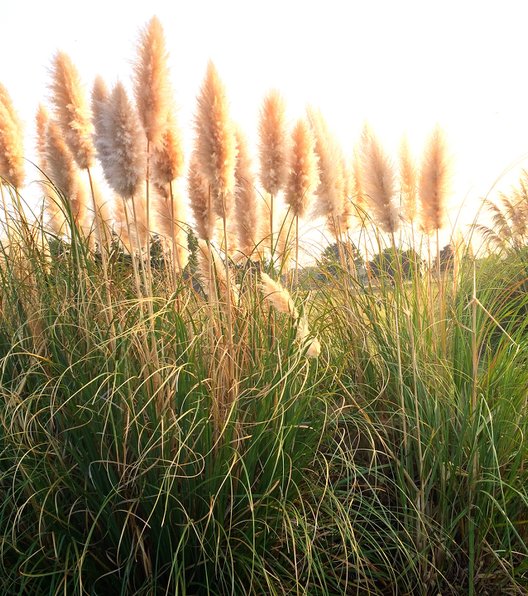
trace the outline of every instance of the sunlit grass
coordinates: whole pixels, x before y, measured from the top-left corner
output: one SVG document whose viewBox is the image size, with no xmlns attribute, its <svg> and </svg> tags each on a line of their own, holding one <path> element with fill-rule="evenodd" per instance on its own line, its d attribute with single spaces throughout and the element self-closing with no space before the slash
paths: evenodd
<svg viewBox="0 0 528 596">
<path fill-rule="evenodd" d="M 3 496 L 0 512 L 1 586 L 3 594 L 107 593 L 325 593 L 478 593 L 492 585 L 496 593 L 517 593 L 527 587 L 527 396 L 526 272 L 521 255 L 513 254 L 500 263 L 462 257 L 457 284 L 449 271 L 441 276 L 411 265 L 406 276 L 400 260 L 391 275 L 357 280 L 347 260 L 337 261 L 309 292 L 297 289 L 291 296 L 323 346 L 319 359 L 306 358 L 307 343 L 299 343 L 296 319 L 271 307 L 260 289 L 258 267 L 241 268 L 237 275 L 240 301 L 231 305 L 230 327 L 221 283 L 207 298 L 196 276 L 172 277 L 170 262 L 152 260 L 152 295 L 138 294 L 131 259 L 115 248 L 104 265 L 79 234 L 61 242 L 21 217 L 13 217 L 1 258 L 0 405 L 0 484 Z M 105 274 L 110 280 L 110 305 L 107 299 Z"/>
<path fill-rule="evenodd" d="M 372 130 L 366 125 L 350 165 L 319 111 L 310 107 L 290 135 L 283 98 L 275 91 L 265 97 L 259 119 L 259 177 L 244 137 L 232 121 L 226 90 L 212 62 L 208 66 L 195 110 L 195 138 L 187 174 L 170 81 L 163 28 L 155 16 L 140 33 L 132 100 L 122 82 L 109 89 L 99 77 L 93 88 L 91 111 L 76 68 L 64 52 L 54 55 L 49 113 L 41 106 L 36 119 L 42 213 L 32 213 L 24 201 L 26 161 L 20 124 L 6 88 L 0 88 L 0 594 L 14 594 L 522 594 L 528 589 L 527 326 L 526 191 L 494 208 L 494 229 L 476 226 L 493 250 L 477 259 L 471 250 L 471 235 L 453 229 L 449 246 L 439 244 L 448 215 L 450 165 L 442 130 L 435 128 L 417 167 L 403 144 L 399 173 Z M 310 240 L 303 230 L 323 222 L 331 245 L 317 247 L 314 266 L 300 266 Z M 97 178 L 102 171 L 108 186 L 101 192 Z"/>
</svg>

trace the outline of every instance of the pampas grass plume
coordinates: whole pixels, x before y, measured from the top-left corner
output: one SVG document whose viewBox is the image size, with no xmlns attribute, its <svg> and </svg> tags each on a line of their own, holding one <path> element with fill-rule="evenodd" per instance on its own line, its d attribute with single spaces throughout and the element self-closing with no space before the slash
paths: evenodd
<svg viewBox="0 0 528 596">
<path fill-rule="evenodd" d="M 60 198 L 53 186 L 44 181 L 41 184 L 44 195 L 44 207 L 49 219 L 48 224 L 50 228 L 55 234 L 60 235 L 64 230 L 66 219 L 61 204 Z M 48 111 L 43 105 L 39 105 L 36 114 L 36 145 L 39 167 L 46 176 L 49 171 L 48 156 L 48 129 L 50 118 Z"/>
<path fill-rule="evenodd" d="M 315 140 L 310 127 L 304 119 L 299 119 L 295 125 L 292 134 L 292 141 L 289 165 L 289 173 L 285 196 L 285 202 L 290 206 L 292 215 L 301 218 L 305 216 L 311 198 L 319 183 L 318 160 L 315 151 Z"/>
<path fill-rule="evenodd" d="M 93 129 L 91 122 L 91 116 L 82 86 L 78 72 L 68 55 L 63 52 L 57 52 L 53 60 L 52 71 L 52 81 L 50 86 L 55 118 L 59 125 L 67 145 L 80 169 L 91 168 L 95 157 L 95 150 L 92 139 Z"/>
<path fill-rule="evenodd" d="M 181 224 L 186 220 L 183 208 L 183 200 L 179 193 L 171 189 L 166 185 L 159 186 L 155 185 L 156 193 L 155 197 L 156 213 L 154 232 L 158 232 L 163 238 L 164 244 L 171 253 L 174 249 L 176 253 L 174 257 L 180 273 L 182 272 L 188 261 L 187 235 Z"/>
<path fill-rule="evenodd" d="M 212 241 L 214 237 L 216 216 L 211 206 L 210 193 L 209 185 L 200 171 L 197 154 L 193 153 L 191 157 L 187 182 L 188 194 L 194 217 L 196 230 L 198 237 L 206 241 Z"/>
<path fill-rule="evenodd" d="M 166 130 L 166 125 L 171 104 L 171 91 L 167 61 L 168 57 L 162 25 L 157 17 L 152 17 L 140 36 L 137 62 L 134 69 L 135 74 L 134 87 L 137 108 L 147 139 L 151 144 L 156 145 L 161 142 Z"/>
<path fill-rule="evenodd" d="M 215 284 L 217 284 L 220 294 L 225 296 L 227 291 L 228 283 L 225 265 L 221 260 L 211 245 L 205 241 L 199 238 L 198 243 L 198 258 L 199 274 L 205 286 L 205 290 L 207 295 L 210 299 L 216 295 Z M 239 305 L 239 292 L 235 280 L 230 271 L 230 275 L 229 286 L 231 294 L 231 303 L 235 305 Z"/>
<path fill-rule="evenodd" d="M 361 153 L 363 173 L 363 181 L 364 191 L 373 213 L 374 222 L 386 233 L 394 234 L 399 229 L 399 222 L 398 211 L 394 201 L 396 189 L 395 175 L 391 161 L 385 153 L 370 128 L 365 126 L 362 133 L 361 142 Z"/>
<path fill-rule="evenodd" d="M 416 217 L 417 207 L 417 174 L 415 166 L 411 157 L 408 141 L 404 137 L 400 147 L 400 179 L 403 213 L 405 218 L 412 224 Z"/>
<path fill-rule="evenodd" d="M 183 144 L 180 131 L 176 124 L 173 114 L 170 112 L 167 118 L 162 134 L 160 142 L 154 148 L 152 157 L 153 175 L 154 182 L 159 186 L 168 185 L 183 174 L 184 167 Z"/>
<path fill-rule="evenodd" d="M 445 225 L 447 199 L 450 173 L 450 166 L 448 161 L 445 140 L 441 128 L 437 126 L 433 131 L 427 143 L 422 162 L 419 185 L 419 194 L 421 206 L 422 225 L 426 233 L 441 229 Z"/>
<path fill-rule="evenodd" d="M 319 340 L 317 337 L 313 337 L 310 341 L 306 354 L 308 358 L 318 358 L 321 352 L 321 345 Z"/>
<path fill-rule="evenodd" d="M 105 124 L 104 121 L 104 117 L 106 106 L 108 102 L 110 94 L 108 87 L 102 77 L 98 75 L 94 81 L 91 97 L 92 119 L 95 131 L 95 136 L 96 148 L 97 150 L 97 140 L 104 137 L 103 133 Z"/>
<path fill-rule="evenodd" d="M 361 161 L 360 150 L 356 147 L 353 154 L 351 175 L 352 179 L 352 200 L 355 207 L 355 214 L 361 226 L 364 226 L 366 201 L 363 183 L 363 175 Z"/>
<path fill-rule="evenodd" d="M 21 188 L 24 183 L 25 174 L 22 125 L 15 111 L 10 97 L 5 87 L 0 84 L 0 176 L 6 180 L 16 188 Z"/>
<path fill-rule="evenodd" d="M 340 237 L 342 231 L 341 224 L 348 220 L 349 214 L 347 203 L 343 154 L 339 146 L 331 134 L 320 112 L 309 108 L 308 116 L 315 140 L 315 149 L 319 162 L 319 184 L 315 192 L 317 199 L 314 210 L 314 216 L 318 217 L 322 216 L 326 218 L 329 230 L 336 239 Z"/>
<path fill-rule="evenodd" d="M 316 358 L 320 355 L 321 349 L 321 345 L 319 340 L 315 337 L 310 338 L 310 331 L 307 319 L 304 316 L 299 319 L 297 329 L 296 336 L 296 340 L 302 345 L 306 344 L 307 341 L 309 341 L 308 347 L 306 351 L 306 356 L 309 358 Z"/>
<path fill-rule="evenodd" d="M 86 190 L 80 178 L 80 173 L 75 163 L 73 156 L 68 147 L 61 133 L 59 125 L 51 119 L 47 127 L 47 144 L 46 161 L 49 168 L 50 178 L 53 183 L 62 194 L 65 200 L 69 203 L 73 218 L 76 224 L 82 228 L 86 225 L 87 207 L 87 195 Z"/>
<path fill-rule="evenodd" d="M 261 273 L 261 281 L 260 288 L 265 300 L 278 311 L 282 313 L 289 314 L 293 319 L 297 320 L 299 317 L 299 313 L 290 294 L 280 283 L 275 281 L 265 273 Z"/>
<path fill-rule="evenodd" d="M 234 129 L 228 113 L 228 103 L 223 85 L 212 62 L 209 62 L 203 84 L 197 101 L 198 105 L 195 122 L 196 138 L 197 163 L 211 190 L 213 208 L 218 216 L 222 218 L 227 217 L 233 205 L 233 194 L 235 186 L 235 171 L 237 155 Z"/>
<path fill-rule="evenodd" d="M 235 200 L 236 212 L 236 220 L 239 250 L 247 257 L 258 257 L 255 248 L 260 235 L 261 220 L 259 214 L 259 207 L 255 185 L 255 181 L 250 157 L 246 139 L 241 130 L 237 128 L 236 133 L 237 148 L 238 154 L 237 164 L 235 172 L 236 182 Z"/>
<path fill-rule="evenodd" d="M 106 180 L 111 188 L 119 195 L 126 198 L 138 195 L 144 180 L 144 166 L 145 162 L 143 136 L 138 118 L 134 108 L 128 98 L 124 86 L 117 82 L 108 100 L 103 106 L 100 131 L 97 137 L 96 146 Z"/>
<path fill-rule="evenodd" d="M 288 174 L 288 141 L 287 137 L 284 100 L 276 90 L 271 90 L 265 98 L 261 109 L 259 126 L 260 176 L 262 187 L 270 194 L 274 196 L 285 186 Z"/>
<path fill-rule="evenodd" d="M 36 148 L 39 161 L 39 166 L 45 173 L 47 170 L 47 130 L 50 119 L 48 110 L 41 104 L 39 104 L 35 118 L 36 132 Z"/>
<path fill-rule="evenodd" d="M 309 108 L 308 116 L 315 140 L 315 149 L 319 164 L 319 184 L 316 190 L 317 201 L 315 205 L 315 216 L 331 217 L 338 214 L 341 206 L 341 195 L 344 189 L 344 182 L 342 174 L 340 156 L 336 145 L 320 112 Z"/>
</svg>

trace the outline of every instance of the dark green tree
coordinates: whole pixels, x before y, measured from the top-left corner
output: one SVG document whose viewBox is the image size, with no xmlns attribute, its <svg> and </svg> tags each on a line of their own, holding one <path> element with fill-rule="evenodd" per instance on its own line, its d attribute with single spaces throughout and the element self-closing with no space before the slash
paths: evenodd
<svg viewBox="0 0 528 596">
<path fill-rule="evenodd" d="M 376 254 L 369 263 L 369 269 L 372 276 L 379 279 L 385 278 L 394 281 L 399 271 L 402 277 L 407 280 L 412 278 L 416 273 L 420 273 L 423 267 L 423 260 L 417 252 L 413 249 L 402 250 L 401 248 L 387 247 L 380 253 Z"/>
<path fill-rule="evenodd" d="M 318 263 L 321 273 L 325 277 L 332 276 L 336 276 L 339 272 L 343 271 L 343 262 L 350 272 L 356 272 L 358 276 L 362 277 L 365 273 L 364 261 L 358 249 L 353 242 L 343 243 L 339 246 L 336 241 L 326 247 L 322 252 Z"/>
<path fill-rule="evenodd" d="M 444 272 L 448 271 L 452 271 L 454 266 L 454 252 L 453 248 L 451 244 L 446 244 L 440 252 L 439 257 L 440 271 Z M 437 271 L 438 265 L 438 259 L 435 260 L 433 264 L 433 269 Z"/>
</svg>

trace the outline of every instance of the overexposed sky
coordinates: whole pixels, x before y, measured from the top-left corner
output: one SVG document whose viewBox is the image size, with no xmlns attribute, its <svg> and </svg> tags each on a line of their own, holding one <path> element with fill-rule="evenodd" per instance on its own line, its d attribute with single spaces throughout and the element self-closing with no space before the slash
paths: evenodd
<svg viewBox="0 0 528 596">
<path fill-rule="evenodd" d="M 105 1 L 47 0 L 1 0 L 0 81 L 6 86 L 27 129 L 28 154 L 32 153 L 34 116 L 38 103 L 46 97 L 49 65 L 56 49 L 66 51 L 77 65 L 89 93 L 94 76 L 100 73 L 110 85 L 118 79 L 129 81 L 139 31 L 155 13 L 161 20 L 166 35 L 180 123 L 190 142 L 195 101 L 209 58 L 213 59 L 227 88 L 233 116 L 255 140 L 258 112 L 263 95 L 273 86 L 284 94 L 292 121 L 302 114 L 307 103 L 319 107 L 350 157 L 364 122 L 368 120 L 387 150 L 396 152 L 402 135 L 407 133 L 412 147 L 418 155 L 429 132 L 437 122 L 444 127 L 454 162 L 453 203 L 483 195 L 506 169 L 528 156 L 528 41 L 526 30 L 528 11 L 527 1 L 419 0 L 177 0 Z M 507 188 L 515 179 L 512 174 L 498 184 Z"/>
</svg>

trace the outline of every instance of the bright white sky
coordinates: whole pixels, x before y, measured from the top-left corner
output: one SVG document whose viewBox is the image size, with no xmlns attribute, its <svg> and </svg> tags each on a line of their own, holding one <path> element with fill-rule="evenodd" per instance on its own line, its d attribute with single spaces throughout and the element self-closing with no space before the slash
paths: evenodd
<svg viewBox="0 0 528 596">
<path fill-rule="evenodd" d="M 0 81 L 7 87 L 27 128 L 28 155 L 32 151 L 34 115 L 38 102 L 45 98 L 50 61 L 57 48 L 70 54 L 89 90 L 95 75 L 100 73 L 110 85 L 118 78 L 128 82 L 139 30 L 156 13 L 164 27 L 171 59 L 171 72 L 182 125 L 189 140 L 195 101 L 209 58 L 213 59 L 226 86 L 234 117 L 254 140 L 261 98 L 273 86 L 285 96 L 292 121 L 302 114 L 307 103 L 320 108 L 350 157 L 364 122 L 368 120 L 387 150 L 395 152 L 404 132 L 418 155 L 430 130 L 438 121 L 446 132 L 455 167 L 454 180 L 454 203 L 461 203 L 467 195 L 472 213 L 476 207 L 473 199 L 486 193 L 502 172 L 528 154 L 528 36 L 526 32 L 528 1 L 418 0 L 186 0 L 131 0 L 127 2 L 108 0 L 2 0 Z M 507 189 L 518 173 L 518 166 L 514 175 L 502 179 L 498 187 Z"/>
</svg>

